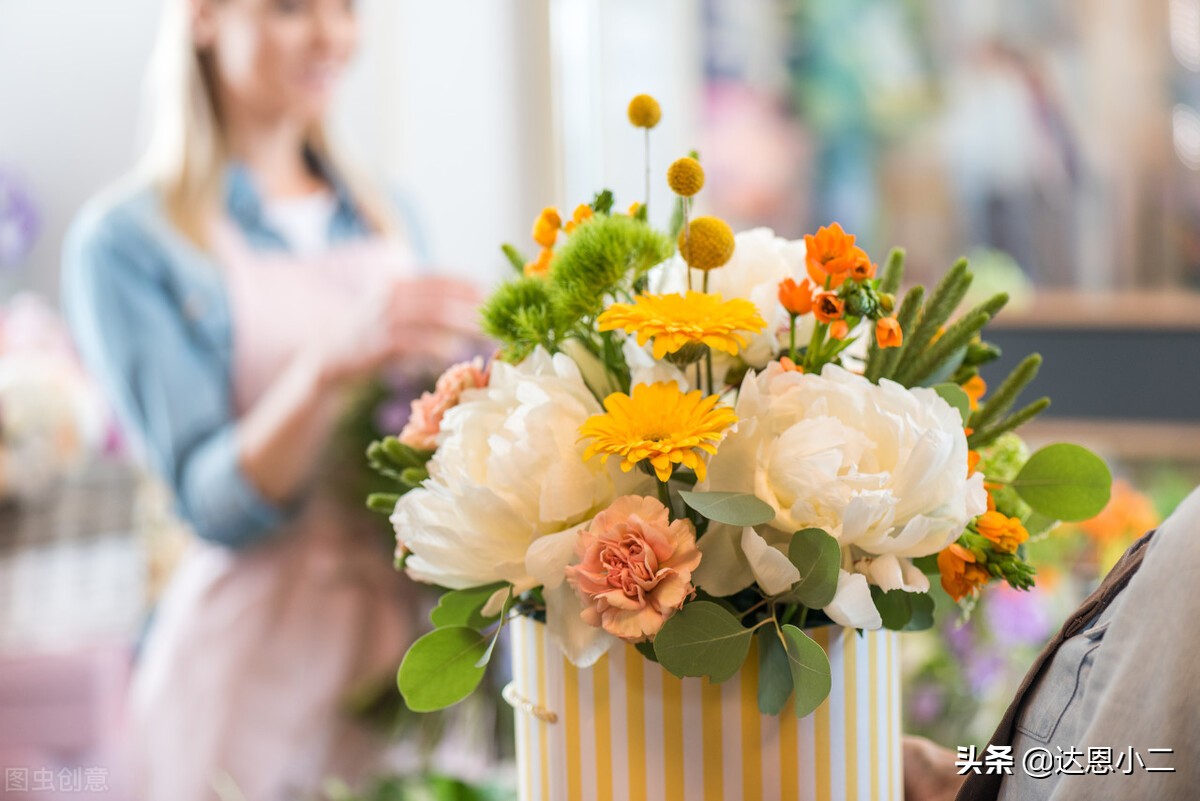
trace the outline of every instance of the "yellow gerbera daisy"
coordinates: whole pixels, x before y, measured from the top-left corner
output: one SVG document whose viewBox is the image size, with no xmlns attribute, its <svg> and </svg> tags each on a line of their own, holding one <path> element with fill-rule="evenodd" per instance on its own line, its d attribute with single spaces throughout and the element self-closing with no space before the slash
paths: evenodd
<svg viewBox="0 0 1200 801">
<path fill-rule="evenodd" d="M 668 481 L 676 463 L 693 469 L 700 481 L 705 478 L 705 466 L 700 451 L 713 454 L 726 429 L 738 420 L 734 412 L 728 405 L 718 405 L 718 395 L 705 396 L 698 390 L 684 394 L 674 382 L 635 385 L 631 394 L 614 393 L 605 398 L 606 413 L 592 416 L 580 427 L 580 439 L 593 438 L 583 455 L 585 460 L 599 453 L 604 462 L 611 454 L 622 457 L 621 470 L 628 472 L 641 461 L 648 461 L 660 481 Z"/>
<path fill-rule="evenodd" d="M 680 350 L 690 343 L 701 343 L 735 356 L 747 343 L 745 332 L 757 333 L 767 326 L 753 303 L 744 299 L 723 300 L 719 294 L 688 291 L 686 295 L 674 294 L 659 295 L 643 294 L 638 296 L 633 304 L 615 303 L 601 314 L 597 320 L 600 331 L 622 329 L 627 333 L 636 333 L 638 344 L 643 346 L 649 339 L 654 338 L 653 356 L 657 359 Z"/>
</svg>

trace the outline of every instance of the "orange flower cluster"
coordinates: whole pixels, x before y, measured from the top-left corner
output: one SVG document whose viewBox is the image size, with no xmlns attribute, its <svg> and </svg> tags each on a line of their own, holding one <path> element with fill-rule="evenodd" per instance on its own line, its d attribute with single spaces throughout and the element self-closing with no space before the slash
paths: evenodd
<svg viewBox="0 0 1200 801">
<path fill-rule="evenodd" d="M 574 211 L 572 220 L 566 222 L 564 230 L 567 234 L 573 233 L 576 228 L 594 216 L 594 212 L 590 206 L 586 204 L 580 204 Z"/>
<path fill-rule="evenodd" d="M 978 564 L 973 553 L 958 543 L 952 543 L 938 554 L 937 563 L 941 577 L 941 583 L 946 592 L 957 602 L 988 583 L 990 575 L 984 567 Z"/>
<path fill-rule="evenodd" d="M 1158 525 L 1161 520 L 1150 499 L 1138 491 L 1125 480 L 1116 480 L 1112 486 L 1112 495 L 1110 501 L 1099 515 L 1080 524 L 1080 528 L 1091 538 L 1102 545 L 1106 545 L 1132 539 L 1141 535 Z"/>
<path fill-rule="evenodd" d="M 533 261 L 526 263 L 524 269 L 524 274 L 528 276 L 541 276 L 548 273 L 553 256 L 553 248 L 557 240 L 558 233 L 562 226 L 562 221 L 557 209 L 550 207 L 545 207 L 534 222 L 532 233 L 532 238 L 541 248 L 537 258 Z"/>
<path fill-rule="evenodd" d="M 987 385 L 983 378 L 979 375 L 975 375 L 961 386 L 963 390 L 968 396 L 971 410 L 977 410 L 979 407 L 979 403 L 987 390 Z"/>
<path fill-rule="evenodd" d="M 1007 516 L 995 510 L 990 510 L 976 518 L 975 527 L 979 534 L 992 543 L 996 550 L 1005 553 L 1015 553 L 1020 545 L 1028 540 L 1029 534 L 1018 518 Z"/>
<path fill-rule="evenodd" d="M 855 235 L 846 233 L 837 222 L 819 229 L 816 235 L 805 235 L 807 273 L 818 286 L 828 289 L 837 288 L 843 283 L 848 274 L 860 281 L 874 277 L 875 268 L 865 251 L 855 245 Z"/>
<path fill-rule="evenodd" d="M 829 326 L 828 333 L 833 340 L 843 340 L 849 335 L 850 327 L 845 316 L 874 318 L 876 343 L 881 348 L 894 348 L 903 345 L 903 332 L 895 317 L 877 316 L 892 311 L 891 295 L 876 295 L 874 285 L 863 286 L 865 282 L 875 278 L 877 268 L 863 249 L 855 245 L 855 236 L 847 233 L 837 222 L 805 237 L 807 278 L 798 283 L 792 278 L 786 278 L 778 285 L 778 299 L 791 316 L 793 328 L 797 317 L 811 312 L 819 323 Z M 843 288 L 848 277 L 854 283 Z M 865 307 L 860 293 L 866 293 Z"/>
</svg>

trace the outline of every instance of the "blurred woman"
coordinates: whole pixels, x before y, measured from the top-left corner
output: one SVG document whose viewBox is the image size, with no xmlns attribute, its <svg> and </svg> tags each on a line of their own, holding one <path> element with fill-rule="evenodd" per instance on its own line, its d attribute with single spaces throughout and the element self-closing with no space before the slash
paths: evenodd
<svg viewBox="0 0 1200 801">
<path fill-rule="evenodd" d="M 79 346 L 153 466 L 173 487 L 179 510 L 198 538 L 164 596 L 140 660 L 133 688 L 133 724 L 142 797 L 148 801 L 230 798 L 270 801 L 309 793 L 330 775 L 354 778 L 372 757 L 371 742 L 344 711 L 347 696 L 393 674 L 410 633 L 403 587 L 378 542 L 313 476 L 353 386 L 396 360 L 443 354 L 474 319 L 475 293 L 463 284 L 419 274 L 411 236 L 383 197 L 355 178 L 332 153 L 321 122 L 359 33 L 354 7 L 348 0 L 170 0 L 150 75 L 155 83 L 152 142 L 141 170 L 122 190 L 88 204 L 71 230 L 64 256 L 65 305 Z"/>
</svg>

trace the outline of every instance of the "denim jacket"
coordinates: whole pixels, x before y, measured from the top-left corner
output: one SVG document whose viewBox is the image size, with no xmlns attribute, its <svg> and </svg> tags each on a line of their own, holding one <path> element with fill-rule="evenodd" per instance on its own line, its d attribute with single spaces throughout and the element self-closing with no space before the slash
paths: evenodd
<svg viewBox="0 0 1200 801">
<path fill-rule="evenodd" d="M 221 275 L 209 254 L 190 243 L 168 221 L 159 193 L 145 186 L 114 197 L 94 199 L 79 213 L 65 239 L 63 259 L 63 301 L 66 315 L 83 360 L 113 404 L 124 430 L 140 445 L 152 468 L 173 487 L 178 512 L 202 539 L 236 548 L 253 544 L 272 532 L 286 519 L 288 510 L 263 498 L 240 469 L 234 434 L 231 313 Z M 258 194 L 245 168 L 229 166 L 225 178 L 225 210 L 253 248 L 287 250 L 286 241 L 264 221 Z M 368 228 L 343 185 L 331 179 L 338 203 L 328 231 L 331 243 L 368 235 Z"/>
</svg>

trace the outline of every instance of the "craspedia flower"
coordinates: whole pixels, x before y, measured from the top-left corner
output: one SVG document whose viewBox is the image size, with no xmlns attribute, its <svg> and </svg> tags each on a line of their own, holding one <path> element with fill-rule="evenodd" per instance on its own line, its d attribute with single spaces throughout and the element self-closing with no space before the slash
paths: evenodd
<svg viewBox="0 0 1200 801">
<path fill-rule="evenodd" d="M 667 170 L 667 183 L 675 194 L 686 197 L 691 197 L 698 193 L 704 185 L 705 175 L 703 168 L 696 159 L 689 157 L 683 157 L 673 162 Z"/>
<path fill-rule="evenodd" d="M 561 218 L 557 210 L 552 207 L 546 207 L 534 222 L 532 237 L 536 243 L 545 248 L 553 247 L 557 238 L 558 231 L 562 226 Z"/>
<path fill-rule="evenodd" d="M 564 229 L 567 234 L 573 233 L 576 228 L 594 216 L 593 208 L 586 204 L 579 204 L 573 212 L 572 219 L 565 223 Z"/>
<path fill-rule="evenodd" d="M 686 295 L 674 294 L 656 295 L 640 294 L 633 304 L 614 303 L 597 318 L 599 331 L 622 329 L 628 334 L 636 334 L 639 346 L 654 339 L 653 358 L 660 359 L 693 344 L 705 345 L 734 356 L 748 343 L 747 333 L 758 333 L 767 326 L 753 302 L 743 299 L 723 300 L 719 294 L 690 291 Z"/>
<path fill-rule="evenodd" d="M 657 100 L 648 94 L 639 94 L 632 99 L 628 107 L 628 118 L 632 125 L 639 128 L 652 129 L 658 124 L 661 118 L 661 108 Z"/>
<path fill-rule="evenodd" d="M 706 271 L 718 268 L 727 263 L 733 255 L 735 244 L 733 231 L 727 223 L 716 217 L 704 216 L 694 219 L 680 231 L 678 246 L 680 254 L 690 267 Z"/>
<path fill-rule="evenodd" d="M 580 439 L 592 439 L 584 454 L 585 461 L 598 454 L 604 460 L 613 455 L 621 457 L 621 469 L 627 472 L 640 463 L 647 462 L 661 482 L 669 479 L 676 464 L 691 468 L 699 480 L 704 480 L 706 466 L 701 453 L 713 454 L 728 428 L 738 420 L 733 409 L 720 403 L 717 395 L 704 396 L 699 389 L 684 394 L 674 382 L 635 385 L 630 394 L 612 393 L 604 401 L 606 413 L 591 417 L 580 427 Z"/>
<path fill-rule="evenodd" d="M 524 275 L 529 276 L 544 276 L 548 274 L 554 254 L 553 248 L 543 247 L 540 251 L 536 260 L 526 263 L 524 267 Z"/>
</svg>

